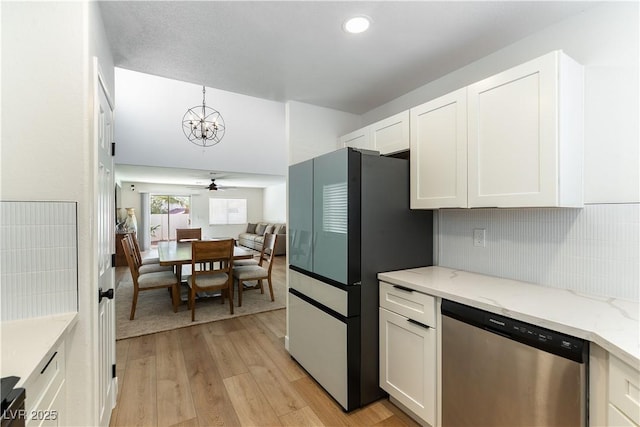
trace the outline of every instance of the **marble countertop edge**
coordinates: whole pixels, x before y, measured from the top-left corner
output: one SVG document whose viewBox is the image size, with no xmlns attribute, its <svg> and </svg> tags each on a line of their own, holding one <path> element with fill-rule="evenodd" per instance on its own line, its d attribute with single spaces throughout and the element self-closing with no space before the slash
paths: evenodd
<svg viewBox="0 0 640 427">
<path fill-rule="evenodd" d="M 45 362 L 45 358 L 52 349 L 58 345 L 63 336 L 78 323 L 78 312 L 69 312 L 60 314 L 9 321 L 2 321 L 0 325 L 0 341 L 2 348 L 0 354 L 0 373 L 1 377 L 10 376 L 17 376 L 21 379 L 16 386 L 20 387 L 24 386 L 40 365 Z"/>
<path fill-rule="evenodd" d="M 418 268 L 377 274 L 380 280 L 410 288 L 414 290 L 460 303 L 578 337 L 593 342 L 630 365 L 640 370 L 640 306 L 638 302 L 586 294 L 524 282 L 441 267 L 422 267 Z"/>
</svg>

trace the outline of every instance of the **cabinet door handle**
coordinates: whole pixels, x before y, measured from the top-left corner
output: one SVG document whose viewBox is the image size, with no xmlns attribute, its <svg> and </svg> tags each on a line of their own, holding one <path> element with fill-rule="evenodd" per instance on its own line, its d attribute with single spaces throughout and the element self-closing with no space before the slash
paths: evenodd
<svg viewBox="0 0 640 427">
<path fill-rule="evenodd" d="M 41 371 L 40 374 L 43 374 L 46 370 L 52 361 L 53 361 L 57 354 L 57 350 L 56 352 L 54 352 L 54 353 L 46 364 Z"/>
<path fill-rule="evenodd" d="M 431 329 L 431 327 L 427 325 L 412 319 L 407 319 L 407 321 L 411 323 L 416 325 L 425 329 Z"/>
<path fill-rule="evenodd" d="M 394 288 L 397 289 L 407 292 L 411 292 L 412 294 L 413 290 L 411 289 L 403 286 L 397 285 L 393 285 Z"/>
</svg>

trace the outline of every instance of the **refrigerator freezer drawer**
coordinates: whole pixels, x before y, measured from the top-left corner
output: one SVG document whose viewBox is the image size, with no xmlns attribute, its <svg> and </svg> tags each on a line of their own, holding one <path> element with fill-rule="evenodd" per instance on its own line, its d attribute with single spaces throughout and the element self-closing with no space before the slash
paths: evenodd
<svg viewBox="0 0 640 427">
<path fill-rule="evenodd" d="M 347 340 L 347 325 L 339 320 L 290 293 L 289 298 L 289 352 L 334 399 L 346 409 L 348 405 Z"/>
<path fill-rule="evenodd" d="M 349 313 L 348 300 L 348 292 L 303 274 L 290 268 L 289 273 L 289 284 L 290 288 L 294 289 L 307 296 L 313 299 L 321 304 L 345 317 L 353 314 Z"/>
</svg>

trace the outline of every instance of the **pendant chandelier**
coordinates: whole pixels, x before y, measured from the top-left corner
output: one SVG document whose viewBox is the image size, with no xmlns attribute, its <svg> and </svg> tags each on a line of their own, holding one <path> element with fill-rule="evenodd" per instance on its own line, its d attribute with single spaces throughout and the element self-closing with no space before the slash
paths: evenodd
<svg viewBox="0 0 640 427">
<path fill-rule="evenodd" d="M 183 131 L 188 140 L 196 145 L 203 147 L 209 147 L 215 145 L 220 142 L 224 135 L 225 131 L 225 126 L 224 121 L 220 113 L 215 109 L 206 106 L 205 99 L 205 87 L 203 86 L 203 94 L 202 105 L 195 106 L 187 110 L 182 120 Z"/>
</svg>

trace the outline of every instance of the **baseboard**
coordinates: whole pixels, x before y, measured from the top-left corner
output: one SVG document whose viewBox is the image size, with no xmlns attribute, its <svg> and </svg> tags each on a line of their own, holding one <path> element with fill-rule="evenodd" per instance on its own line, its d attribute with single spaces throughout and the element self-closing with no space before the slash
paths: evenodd
<svg viewBox="0 0 640 427">
<path fill-rule="evenodd" d="M 285 340 L 284 342 L 285 348 L 288 352 L 289 350 L 289 339 L 288 335 L 285 335 Z"/>
</svg>

